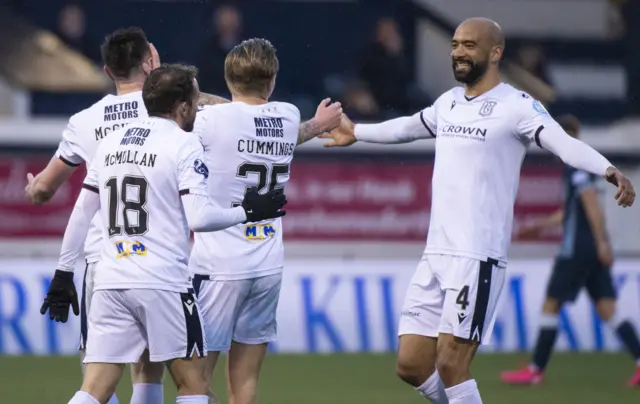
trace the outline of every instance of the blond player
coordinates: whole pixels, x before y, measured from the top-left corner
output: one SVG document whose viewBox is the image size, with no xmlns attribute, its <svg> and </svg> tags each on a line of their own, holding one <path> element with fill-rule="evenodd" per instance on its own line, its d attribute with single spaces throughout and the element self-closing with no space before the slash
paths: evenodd
<svg viewBox="0 0 640 404">
<path fill-rule="evenodd" d="M 220 232 L 196 234 L 189 266 L 194 275 L 194 284 L 204 320 L 208 351 L 206 370 L 207 378 L 212 377 L 220 352 L 228 351 L 227 362 L 228 397 L 231 404 L 250 404 L 256 402 L 259 374 L 268 343 L 276 339 L 276 312 L 279 296 L 284 260 L 282 219 L 277 218 L 269 221 L 234 226 Z M 279 68 L 279 64 L 275 49 L 269 41 L 262 39 L 251 39 L 241 43 L 231 50 L 225 59 L 225 77 L 232 96 L 232 103 L 208 107 L 199 113 L 195 131 L 204 147 L 206 163 L 212 173 L 208 181 L 210 196 L 218 208 L 237 206 L 252 186 L 264 193 L 284 188 L 290 176 L 290 165 L 297 145 L 313 137 L 298 130 L 300 122 L 300 111 L 289 103 L 269 102 Z M 314 121 L 317 131 L 329 131 L 339 125 L 342 109 L 339 103 L 329 104 L 329 100 L 324 100 L 318 108 Z M 211 403 L 218 402 L 211 391 Z"/>
</svg>

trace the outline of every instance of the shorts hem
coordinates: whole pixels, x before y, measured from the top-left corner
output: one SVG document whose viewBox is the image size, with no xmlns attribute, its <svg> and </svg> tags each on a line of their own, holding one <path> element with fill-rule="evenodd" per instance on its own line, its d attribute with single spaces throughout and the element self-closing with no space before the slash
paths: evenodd
<svg viewBox="0 0 640 404">
<path fill-rule="evenodd" d="M 85 356 L 83 362 L 84 364 L 93 363 L 102 363 L 119 364 L 138 363 L 141 355 L 139 355 L 134 359 L 131 357 L 126 356 L 122 357 L 101 357 L 96 355 L 94 356 Z"/>
<path fill-rule="evenodd" d="M 269 337 L 253 338 L 249 338 L 237 337 L 234 336 L 232 341 L 247 345 L 258 345 L 266 343 L 273 342 L 277 339 L 276 338 L 275 336 Z"/>
<path fill-rule="evenodd" d="M 402 328 L 404 329 L 399 329 L 398 333 L 398 337 L 405 335 L 416 335 L 434 338 L 438 337 L 439 333 L 438 331 L 432 332 L 428 332 L 414 328 Z"/>
<path fill-rule="evenodd" d="M 150 360 L 150 362 L 165 362 L 170 360 L 179 359 L 184 359 L 188 356 L 186 354 L 185 356 L 186 350 L 186 346 L 185 349 L 171 353 L 160 355 L 151 355 L 149 356 Z M 207 349 L 204 349 L 204 352 L 207 352 Z M 197 353 L 197 349 L 195 352 Z"/>
<path fill-rule="evenodd" d="M 427 247 L 423 253 L 423 257 L 430 255 L 440 255 L 456 257 L 475 259 L 479 261 L 483 262 L 491 258 L 497 260 L 503 266 L 508 264 L 507 258 L 500 258 L 496 257 L 497 254 L 483 254 L 472 252 L 455 250 L 439 249 L 431 248 Z"/>
<path fill-rule="evenodd" d="M 207 347 L 206 351 L 209 352 L 226 352 L 230 350 L 230 345 L 222 345 L 224 346 L 208 347 Z"/>
<path fill-rule="evenodd" d="M 230 274 L 212 273 L 214 272 L 207 273 L 203 273 L 199 271 L 193 272 L 202 275 L 209 276 L 209 281 L 238 281 L 242 280 L 255 279 L 281 274 L 283 273 L 283 265 L 278 267 L 272 268 L 266 270 L 262 270 L 258 272 L 254 272 L 242 274 Z"/>
</svg>

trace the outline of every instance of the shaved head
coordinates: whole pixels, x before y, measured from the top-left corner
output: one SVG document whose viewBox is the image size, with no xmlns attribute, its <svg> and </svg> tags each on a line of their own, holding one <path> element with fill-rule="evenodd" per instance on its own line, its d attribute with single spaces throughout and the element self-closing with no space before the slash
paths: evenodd
<svg viewBox="0 0 640 404">
<path fill-rule="evenodd" d="M 477 33 L 480 40 L 484 41 L 491 46 L 499 46 L 504 48 L 505 44 L 505 39 L 501 28 L 498 23 L 490 19 L 482 17 L 473 17 L 462 22 L 458 27 L 456 31 L 463 28 L 478 32 Z"/>
<path fill-rule="evenodd" d="M 496 22 L 487 18 L 475 17 L 463 21 L 456 29 L 452 42 L 452 61 L 455 80 L 468 85 L 473 85 L 482 79 L 488 71 L 497 76 L 499 63 L 502 58 L 505 42 L 502 30 Z"/>
</svg>

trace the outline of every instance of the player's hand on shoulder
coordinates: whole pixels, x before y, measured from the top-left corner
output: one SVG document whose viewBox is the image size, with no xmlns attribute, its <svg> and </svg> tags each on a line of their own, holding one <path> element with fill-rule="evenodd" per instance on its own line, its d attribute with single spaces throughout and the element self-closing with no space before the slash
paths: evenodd
<svg viewBox="0 0 640 404">
<path fill-rule="evenodd" d="M 259 194 L 257 188 L 254 187 L 247 190 L 242 205 L 247 217 L 247 222 L 256 222 L 281 217 L 285 215 L 286 211 L 281 210 L 287 203 L 286 197 L 282 189 L 278 189 L 270 191 L 265 194 Z"/>
<path fill-rule="evenodd" d="M 331 103 L 331 98 L 326 98 L 320 102 L 317 108 L 314 120 L 321 132 L 329 132 L 340 125 L 343 112 L 342 106 L 340 102 Z"/>
<path fill-rule="evenodd" d="M 340 125 L 329 133 L 326 133 L 319 136 L 319 138 L 326 139 L 330 139 L 329 142 L 324 143 L 324 147 L 345 147 L 354 144 L 357 140 L 354 133 L 355 129 L 355 125 L 344 113 L 341 119 Z"/>
<path fill-rule="evenodd" d="M 49 318 L 58 322 L 66 323 L 68 319 L 70 306 L 72 307 L 73 313 L 77 316 L 80 312 L 79 308 L 78 297 L 73 279 L 73 272 L 60 270 L 56 270 L 54 277 L 51 282 L 46 296 L 40 310 L 41 314 L 45 315 L 48 310 Z"/>
<path fill-rule="evenodd" d="M 635 200 L 636 193 L 632 184 L 627 177 L 622 174 L 616 167 L 609 167 L 605 174 L 605 179 L 618 188 L 615 197 L 619 206 L 626 207 L 632 206 Z"/>
</svg>

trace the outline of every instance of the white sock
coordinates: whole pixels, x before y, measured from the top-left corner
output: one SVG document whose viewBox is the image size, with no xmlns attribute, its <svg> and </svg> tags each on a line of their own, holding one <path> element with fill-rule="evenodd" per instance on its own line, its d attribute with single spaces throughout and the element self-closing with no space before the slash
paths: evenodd
<svg viewBox="0 0 640 404">
<path fill-rule="evenodd" d="M 416 389 L 422 396 L 427 398 L 434 404 L 448 404 L 449 402 L 445 393 L 444 384 L 440 378 L 437 369 L 422 385 L 416 388 Z"/>
<path fill-rule="evenodd" d="M 111 397 L 107 403 L 108 404 L 119 404 L 119 401 L 115 393 L 111 396 Z"/>
<path fill-rule="evenodd" d="M 164 403 L 163 392 L 163 388 L 162 384 L 152 383 L 133 383 L 133 393 L 131 399 L 130 404 L 153 404 Z"/>
<path fill-rule="evenodd" d="M 482 401 L 475 380 L 471 379 L 473 380 L 468 380 L 460 384 L 445 389 L 445 392 L 449 400 L 449 404 L 482 404 Z"/>
<path fill-rule="evenodd" d="M 176 404 L 208 404 L 209 402 L 209 397 L 206 395 L 191 395 L 187 396 L 178 396 L 176 400 Z"/>
<path fill-rule="evenodd" d="M 68 404 L 100 404 L 100 402 L 89 394 L 89 393 L 82 391 L 78 391 L 72 398 L 69 402 Z"/>
</svg>

